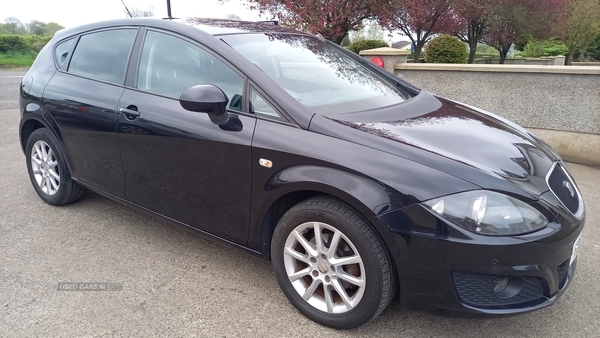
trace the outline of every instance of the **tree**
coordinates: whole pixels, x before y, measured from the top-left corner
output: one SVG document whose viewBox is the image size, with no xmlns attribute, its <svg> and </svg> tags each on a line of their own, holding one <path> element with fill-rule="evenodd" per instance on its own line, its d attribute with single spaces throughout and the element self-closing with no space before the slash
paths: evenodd
<svg viewBox="0 0 600 338">
<path fill-rule="evenodd" d="M 36 35 L 45 35 L 46 29 L 47 24 L 43 22 L 35 20 L 34 20 L 29 23 L 29 27 L 28 28 L 29 34 Z"/>
<path fill-rule="evenodd" d="M 127 16 L 136 17 L 150 17 L 154 16 L 154 9 L 152 5 L 145 10 L 138 7 L 131 7 L 128 12 L 127 8 L 125 9 L 124 10 L 127 15 Z"/>
<path fill-rule="evenodd" d="M 239 15 L 235 14 L 227 14 L 225 17 L 225 19 L 232 20 L 242 20 L 242 19 Z"/>
<path fill-rule="evenodd" d="M 409 38 L 415 47 L 414 56 L 414 62 L 419 62 L 420 55 L 423 48 L 426 43 L 437 34 L 455 31 L 457 22 L 454 17 L 452 10 L 452 6 L 453 0 L 390 0 L 379 6 L 377 10 L 380 24 L 391 31 L 400 30 L 403 34 Z"/>
<path fill-rule="evenodd" d="M 579 60 L 584 62 L 586 55 L 586 51 L 600 32 L 600 0 L 574 0 L 569 11 L 567 27 L 564 34 L 563 40 L 568 49 L 566 64 L 570 64 L 573 58 L 575 52 L 579 51 Z"/>
<path fill-rule="evenodd" d="M 500 53 L 500 63 L 504 63 L 507 55 L 513 43 L 518 40 L 528 38 L 545 39 L 559 35 L 565 26 L 566 20 L 566 9 L 570 0 L 539 0 L 535 1 L 525 0 L 498 0 L 494 9 L 494 13 L 490 16 L 488 29 L 483 37 L 483 41 L 497 49 Z"/>
<path fill-rule="evenodd" d="M 23 24 L 20 20 L 15 17 L 6 17 L 4 21 L 4 29 L 7 33 L 11 34 L 20 35 L 24 35 L 25 33 L 25 28 Z"/>
<path fill-rule="evenodd" d="M 384 32 L 381 26 L 375 22 L 370 23 L 366 24 L 361 29 L 356 31 L 350 31 L 349 36 L 351 42 L 355 42 L 359 40 L 384 40 Z"/>
<path fill-rule="evenodd" d="M 331 41 L 339 45 L 348 32 L 360 29 L 363 25 L 363 20 L 372 17 L 373 10 L 375 1 L 369 0 L 356 0 L 352 1 L 346 0 L 245 0 L 251 9 L 258 9 L 261 15 L 270 13 L 273 19 L 278 18 L 282 25 L 301 30 L 308 31 L 314 34 L 318 34 Z"/>
<path fill-rule="evenodd" d="M 460 40 L 468 44 L 470 50 L 467 63 L 473 63 L 476 53 L 478 43 L 482 41 L 484 35 L 489 25 L 489 20 L 494 12 L 496 2 L 487 0 L 459 0 L 454 3 L 454 12 L 458 25 L 455 34 Z"/>
<path fill-rule="evenodd" d="M 62 29 L 64 29 L 64 27 L 54 22 L 50 22 L 46 24 L 45 33 L 45 35 L 49 36 L 53 36 L 56 32 Z"/>
</svg>

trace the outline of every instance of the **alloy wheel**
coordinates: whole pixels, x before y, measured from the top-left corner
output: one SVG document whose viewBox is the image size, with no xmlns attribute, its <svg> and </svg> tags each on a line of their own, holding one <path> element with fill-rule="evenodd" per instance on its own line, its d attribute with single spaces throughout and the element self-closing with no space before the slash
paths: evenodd
<svg viewBox="0 0 600 338">
<path fill-rule="evenodd" d="M 349 312 L 359 304 L 365 292 L 366 278 L 364 263 L 355 246 L 343 233 L 331 225 L 320 222 L 306 222 L 298 226 L 288 235 L 284 249 L 284 264 L 287 275 L 294 289 L 305 301 L 318 310 L 331 314 L 341 314 Z"/>
<path fill-rule="evenodd" d="M 31 153 L 31 164 L 33 173 L 35 180 L 42 191 L 48 195 L 54 195 L 57 193 L 60 186 L 60 175 L 57 157 L 51 147 L 46 142 L 39 140 L 34 143 Z"/>
</svg>

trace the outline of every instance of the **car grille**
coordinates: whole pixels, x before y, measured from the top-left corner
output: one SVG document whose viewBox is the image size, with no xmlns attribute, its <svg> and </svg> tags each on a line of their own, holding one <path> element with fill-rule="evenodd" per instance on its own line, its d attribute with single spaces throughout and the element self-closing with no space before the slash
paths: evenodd
<svg viewBox="0 0 600 338">
<path fill-rule="evenodd" d="M 547 182 L 551 190 L 561 202 L 572 214 L 576 214 L 578 211 L 580 203 L 580 196 L 575 186 L 574 182 L 570 179 L 561 165 L 556 164 L 547 178 Z"/>
<path fill-rule="evenodd" d="M 569 266 L 570 259 L 560 264 L 557 268 L 557 275 L 559 283 L 559 289 L 562 289 L 565 285 L 567 281 L 567 277 Z"/>
<path fill-rule="evenodd" d="M 508 276 L 493 275 L 458 272 L 454 271 L 452 275 L 458 295 L 462 302 L 468 305 L 480 308 L 486 308 L 490 309 L 497 308 L 502 308 L 507 306 L 526 305 L 532 305 L 532 303 L 544 301 L 545 299 L 542 287 L 538 279 L 533 277 L 522 277 L 525 283 L 522 289 L 515 295 L 507 299 L 498 298 L 494 292 L 494 289 L 497 283 Z"/>
</svg>

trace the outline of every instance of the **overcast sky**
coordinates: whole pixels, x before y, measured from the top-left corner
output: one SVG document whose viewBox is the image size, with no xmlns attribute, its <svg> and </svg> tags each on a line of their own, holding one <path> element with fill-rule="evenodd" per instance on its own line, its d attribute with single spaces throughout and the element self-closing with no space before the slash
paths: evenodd
<svg viewBox="0 0 600 338">
<path fill-rule="evenodd" d="M 21 22 L 25 23 L 35 20 L 46 22 L 55 22 L 67 28 L 92 22 L 126 17 L 121 0 L 2 0 L 0 19 L 3 23 L 5 18 L 11 16 L 17 17 Z M 171 0 L 172 16 L 181 18 L 193 16 L 198 17 L 223 18 L 228 14 L 236 14 L 244 20 L 254 21 L 269 19 L 266 17 L 260 18 L 257 11 L 250 11 L 242 0 L 230 0 L 222 4 L 217 0 Z M 123 0 L 129 8 L 137 7 L 141 9 L 147 9 L 153 5 L 155 17 L 165 17 L 167 13 L 166 6 L 166 0 Z"/>
</svg>

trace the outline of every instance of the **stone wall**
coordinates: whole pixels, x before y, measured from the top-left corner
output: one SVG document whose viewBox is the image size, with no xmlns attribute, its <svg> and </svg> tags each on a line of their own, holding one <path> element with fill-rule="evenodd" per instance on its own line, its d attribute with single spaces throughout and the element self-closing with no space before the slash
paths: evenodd
<svg viewBox="0 0 600 338">
<path fill-rule="evenodd" d="M 418 64 L 400 63 L 395 65 L 395 74 L 401 78 L 434 94 L 479 107 L 514 121 L 536 133 L 557 150 L 566 160 L 593 165 L 600 165 L 600 67 L 586 66 L 481 65 L 429 64 Z"/>
</svg>

